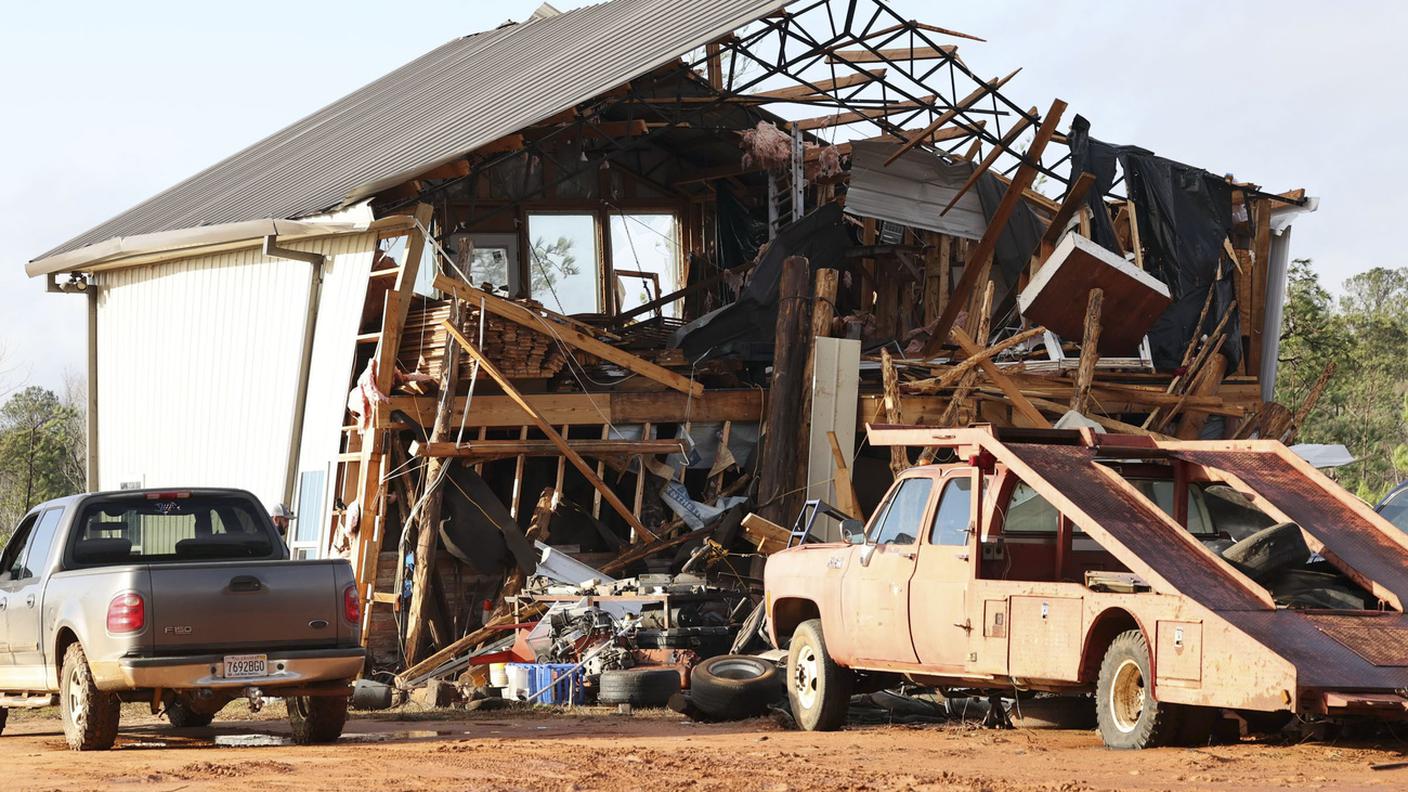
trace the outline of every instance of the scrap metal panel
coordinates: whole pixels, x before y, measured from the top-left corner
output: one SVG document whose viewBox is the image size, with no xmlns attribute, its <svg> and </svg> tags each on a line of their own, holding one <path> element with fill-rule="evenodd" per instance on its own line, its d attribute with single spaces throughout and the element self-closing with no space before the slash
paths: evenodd
<svg viewBox="0 0 1408 792">
<path fill-rule="evenodd" d="M 1213 610 L 1269 609 L 1270 604 L 1240 580 L 1236 573 L 1201 547 L 1154 504 L 1129 487 L 1119 487 L 1110 475 L 1098 469 L 1093 450 L 1084 447 L 1007 443 L 996 443 L 985 446 L 1027 479 L 1021 468 L 1028 468 L 1046 484 L 1042 494 L 1134 573 L 1147 577 L 1156 590 L 1181 593 Z M 1026 482 L 1042 491 L 1037 481 Z"/>
</svg>

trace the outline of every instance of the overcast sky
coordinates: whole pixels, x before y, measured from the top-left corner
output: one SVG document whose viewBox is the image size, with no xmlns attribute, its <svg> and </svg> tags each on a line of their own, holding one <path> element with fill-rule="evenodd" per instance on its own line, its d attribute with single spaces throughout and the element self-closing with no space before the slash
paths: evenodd
<svg viewBox="0 0 1408 792">
<path fill-rule="evenodd" d="M 22 4 L 7 7 L 5 47 L 0 48 L 0 105 L 8 109 L 0 131 L 0 238 L 7 255 L 0 261 L 0 389 L 30 383 L 57 387 L 67 370 L 82 372 L 85 339 L 83 297 L 44 294 L 42 282 L 24 277 L 24 262 L 453 37 L 528 16 L 535 0 L 425 0 L 404 8 L 357 0 L 323 4 L 247 0 L 237 4 L 83 1 Z M 1016 101 L 1045 108 L 1057 95 L 1092 122 L 1092 134 L 1109 142 L 1139 144 L 1160 154 L 1281 191 L 1302 186 L 1322 199 L 1321 210 L 1297 223 L 1293 255 L 1312 258 L 1328 286 L 1369 267 L 1408 265 L 1389 233 L 1392 216 L 1402 215 L 1408 163 L 1398 142 L 1408 111 L 1402 99 L 1401 32 L 1408 21 L 1408 3 L 1279 0 L 1098 3 L 1073 0 L 977 0 L 943 3 L 895 0 L 902 14 L 985 37 L 988 43 L 959 42 L 964 60 L 978 73 L 996 76 L 1020 65 L 1026 70 L 1003 90 Z"/>
</svg>

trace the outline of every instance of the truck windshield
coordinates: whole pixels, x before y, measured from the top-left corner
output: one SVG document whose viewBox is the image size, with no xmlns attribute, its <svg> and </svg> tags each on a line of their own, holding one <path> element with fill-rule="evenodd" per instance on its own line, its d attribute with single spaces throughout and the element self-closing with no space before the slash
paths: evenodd
<svg viewBox="0 0 1408 792">
<path fill-rule="evenodd" d="M 188 493 L 117 496 L 87 504 L 76 522 L 71 540 L 72 561 L 81 566 L 173 562 L 196 560 L 226 560 L 281 557 L 261 514 L 249 500 L 241 497 Z"/>
</svg>

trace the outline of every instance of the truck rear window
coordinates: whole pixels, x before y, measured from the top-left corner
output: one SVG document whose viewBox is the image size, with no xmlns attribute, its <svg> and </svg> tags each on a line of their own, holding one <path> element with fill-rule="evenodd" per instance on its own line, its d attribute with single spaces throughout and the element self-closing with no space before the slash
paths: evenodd
<svg viewBox="0 0 1408 792">
<path fill-rule="evenodd" d="M 76 523 L 71 543 L 73 563 L 82 566 L 280 557 L 269 528 L 253 503 L 241 497 L 192 494 L 154 497 L 150 495 L 123 496 L 86 504 Z"/>
</svg>

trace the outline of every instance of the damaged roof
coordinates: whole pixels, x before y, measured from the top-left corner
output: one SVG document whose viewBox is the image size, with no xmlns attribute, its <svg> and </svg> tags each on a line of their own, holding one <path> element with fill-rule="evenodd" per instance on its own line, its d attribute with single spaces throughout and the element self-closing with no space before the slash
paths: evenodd
<svg viewBox="0 0 1408 792">
<path fill-rule="evenodd" d="M 295 218 L 319 213 L 360 200 L 383 188 L 450 161 L 478 147 L 575 106 L 608 89 L 630 81 L 787 4 L 787 0 L 711 0 L 707 3 L 682 3 L 677 0 L 618 0 L 455 39 L 196 175 L 37 257 L 26 269 L 31 276 L 51 271 L 43 259 L 113 238 L 264 218 Z"/>
</svg>

